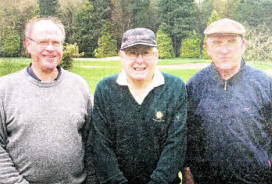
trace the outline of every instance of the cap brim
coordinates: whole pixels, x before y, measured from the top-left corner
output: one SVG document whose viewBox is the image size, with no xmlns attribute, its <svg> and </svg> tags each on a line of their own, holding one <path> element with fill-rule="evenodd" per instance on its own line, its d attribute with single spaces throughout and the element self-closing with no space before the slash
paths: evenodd
<svg viewBox="0 0 272 184">
<path fill-rule="evenodd" d="M 214 33 L 204 34 L 207 36 L 245 36 L 243 34 L 237 33 L 225 33 L 219 32 L 221 33 Z"/>
<path fill-rule="evenodd" d="M 131 44 L 121 47 L 121 51 L 122 50 L 126 48 L 132 47 L 138 45 L 148 46 L 153 47 L 157 47 L 157 45 L 155 44 L 146 43 L 142 42 L 137 42 L 139 43 L 135 43 Z"/>
</svg>

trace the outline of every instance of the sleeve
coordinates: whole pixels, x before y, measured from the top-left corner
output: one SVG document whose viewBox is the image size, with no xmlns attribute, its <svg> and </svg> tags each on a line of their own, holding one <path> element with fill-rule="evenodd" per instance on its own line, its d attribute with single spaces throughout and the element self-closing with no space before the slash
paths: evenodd
<svg viewBox="0 0 272 184">
<path fill-rule="evenodd" d="M 8 140 L 8 136 L 6 128 L 5 115 L 3 105 L 1 100 L 0 103 L 0 183 L 3 184 L 29 184 L 29 182 L 24 179 L 22 175 L 18 172 L 9 154 L 6 149 L 6 147 Z"/>
<path fill-rule="evenodd" d="M 197 90 L 202 88 L 197 84 L 193 83 L 189 82 L 186 87 L 187 87 L 188 101 L 187 125 L 187 148 L 185 156 L 184 167 L 190 167 L 191 172 L 193 176 L 197 176 L 196 175 L 200 176 L 198 171 L 200 171 L 206 168 L 205 162 L 203 162 L 203 155 L 204 151 L 203 142 L 203 137 L 202 120 L 200 116 L 196 114 L 196 111 L 200 101 L 199 90 Z"/>
<path fill-rule="evenodd" d="M 200 127 L 196 127 L 195 125 L 198 120 L 198 119 L 195 115 L 195 111 L 197 107 L 196 96 L 192 94 L 193 92 L 191 83 L 187 84 L 188 103 L 187 122 L 187 149 L 185 157 L 185 162 L 184 166 L 188 168 L 191 164 L 192 159 L 193 160 L 192 156 L 194 155 L 194 151 L 196 147 L 197 146 L 193 144 L 197 144 L 196 139 L 197 139 L 197 135 L 199 135 L 200 134 L 196 131 L 200 130 Z"/>
<path fill-rule="evenodd" d="M 150 175 L 151 181 L 147 184 L 165 184 L 172 183 L 177 177 L 179 171 L 183 165 L 186 148 L 186 128 L 187 106 L 187 95 L 184 83 L 183 83 L 178 99 L 174 99 L 175 108 L 169 118 L 170 118 L 171 123 L 168 130 L 168 136 L 166 139 L 165 145 L 161 154 L 156 168 L 153 172 L 151 176 Z M 177 91 L 174 92 L 177 93 Z"/>
<path fill-rule="evenodd" d="M 272 113 L 271 114 L 272 108 L 272 78 L 269 77 L 270 86 L 269 87 L 269 93 L 268 91 L 269 97 L 269 102 L 265 109 L 265 112 L 262 113 L 266 116 L 266 127 L 269 127 L 265 129 L 269 130 L 268 131 L 268 134 L 272 141 Z M 271 155 L 268 162 L 268 166 L 270 167 L 271 170 L 272 156 L 272 142 L 271 140 L 270 142 L 269 151 L 268 155 Z"/>
<path fill-rule="evenodd" d="M 85 184 L 98 184 L 98 182 L 93 164 L 93 160 L 90 157 L 90 153 L 89 155 L 88 150 L 89 150 L 87 142 L 89 134 L 90 126 L 92 115 L 93 98 L 91 94 L 90 95 L 88 101 L 88 116 L 87 114 L 85 125 L 82 133 L 82 137 L 83 143 L 85 147 L 85 152 L 84 161 L 87 173 L 87 175 L 86 179 Z"/>
<path fill-rule="evenodd" d="M 96 175 L 101 183 L 106 184 L 122 184 L 127 183 L 127 180 L 122 173 L 119 168 L 117 159 L 113 149 L 113 142 L 109 123 L 106 115 L 110 113 L 106 111 L 110 108 L 104 106 L 106 99 L 102 94 L 99 86 L 98 86 L 95 93 L 94 100 L 94 107 L 92 117 L 90 132 L 89 138 L 87 144 L 87 154 L 89 154 L 89 158 L 93 160 L 94 167 L 95 169 Z"/>
</svg>

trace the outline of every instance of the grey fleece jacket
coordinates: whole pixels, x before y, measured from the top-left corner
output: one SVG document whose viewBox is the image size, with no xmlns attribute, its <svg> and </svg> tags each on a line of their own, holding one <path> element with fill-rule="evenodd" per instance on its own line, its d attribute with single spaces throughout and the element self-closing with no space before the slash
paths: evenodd
<svg viewBox="0 0 272 184">
<path fill-rule="evenodd" d="M 80 184 L 84 182 L 86 175 L 83 162 L 85 141 L 87 137 L 88 121 L 91 108 L 91 103 L 89 89 L 85 81 L 80 77 L 62 69 L 62 73 L 58 80 L 51 83 L 43 83 L 30 76 L 25 69 L 19 72 L 5 76 L 0 78 L 0 184 L 26 184 L 30 183 L 41 184 Z"/>
</svg>

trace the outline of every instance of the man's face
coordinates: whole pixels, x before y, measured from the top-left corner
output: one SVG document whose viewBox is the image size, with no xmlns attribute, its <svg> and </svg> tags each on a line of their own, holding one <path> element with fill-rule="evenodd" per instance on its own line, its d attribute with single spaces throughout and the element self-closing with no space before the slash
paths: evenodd
<svg viewBox="0 0 272 184">
<path fill-rule="evenodd" d="M 236 35 L 217 35 L 215 36 L 209 36 L 205 44 L 207 51 L 208 56 L 210 56 L 213 62 L 217 69 L 224 70 L 228 70 L 233 69 L 239 66 L 243 54 L 245 50 L 245 42 L 240 36 Z"/>
<path fill-rule="evenodd" d="M 32 62 L 32 66 L 42 71 L 42 72 L 49 73 L 55 70 L 61 59 L 62 55 L 62 50 L 63 34 L 59 27 L 57 25 L 50 21 L 46 20 L 42 20 L 40 21 L 35 23 L 33 26 L 31 34 L 29 38 L 25 38 L 27 39 L 26 46 L 27 50 L 31 55 Z"/>
<path fill-rule="evenodd" d="M 156 48 L 141 45 L 137 45 L 137 46 L 130 47 L 120 51 L 120 56 L 122 63 L 123 69 L 125 72 L 130 81 L 137 83 L 138 82 L 144 82 L 152 79 L 156 65 L 158 58 L 158 52 Z"/>
</svg>

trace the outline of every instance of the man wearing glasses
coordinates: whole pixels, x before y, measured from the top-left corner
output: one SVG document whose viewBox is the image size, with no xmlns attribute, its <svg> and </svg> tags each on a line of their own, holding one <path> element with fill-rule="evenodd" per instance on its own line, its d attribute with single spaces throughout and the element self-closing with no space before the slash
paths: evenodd
<svg viewBox="0 0 272 184">
<path fill-rule="evenodd" d="M 175 184 L 179 183 L 177 178 L 179 170 L 182 166 L 184 158 L 186 141 L 186 121 L 187 105 L 185 85 L 180 79 L 172 75 L 160 72 L 156 66 L 158 59 L 158 52 L 154 32 L 145 28 L 136 28 L 126 31 L 123 35 L 121 49 L 119 54 L 122 62 L 122 72 L 118 74 L 105 78 L 98 83 L 95 93 L 94 102 L 94 106 L 91 131 L 86 152 L 88 159 L 93 159 L 96 173 L 100 183 L 106 184 L 151 184 L 155 183 L 164 184 Z"/>
<path fill-rule="evenodd" d="M 187 84 L 188 96 L 188 147 L 186 156 L 187 164 L 190 168 L 196 183 L 203 184 L 268 184 L 272 182 L 271 160 L 272 152 L 272 146 L 271 142 L 272 136 L 272 79 L 261 71 L 251 67 L 246 64 L 242 57 L 245 50 L 245 28 L 239 23 L 230 19 L 222 19 L 212 23 L 205 29 L 204 33 L 207 37 L 206 46 L 208 54 L 212 60 L 212 64 L 192 77 Z M 188 177 L 189 170 L 187 167 L 185 176 Z"/>
<path fill-rule="evenodd" d="M 64 26 L 55 18 L 42 18 L 32 20 L 26 25 L 25 32 L 25 46 L 28 52 L 31 56 L 31 64 L 26 68 L 21 71 L 0 78 L 0 184 L 27 184 L 31 183 L 48 184 L 80 184 L 84 182 L 86 178 L 86 174 L 83 162 L 84 152 L 84 148 L 87 137 L 89 120 L 91 105 L 89 89 L 87 83 L 80 77 L 62 69 L 59 65 L 62 55 L 62 47 L 65 37 Z"/>
</svg>

